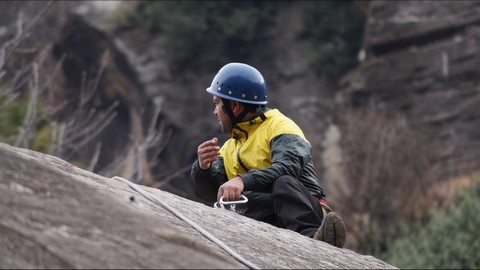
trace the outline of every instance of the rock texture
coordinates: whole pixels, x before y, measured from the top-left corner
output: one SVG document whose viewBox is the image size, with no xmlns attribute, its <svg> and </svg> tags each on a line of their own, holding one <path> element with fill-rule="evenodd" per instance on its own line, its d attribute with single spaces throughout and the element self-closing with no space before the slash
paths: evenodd
<svg viewBox="0 0 480 270">
<path fill-rule="evenodd" d="M 337 97 L 337 103 L 363 106 L 372 100 L 382 106 L 405 114 L 410 122 L 430 140 L 436 152 L 433 157 L 444 178 L 459 173 L 467 173 L 473 171 L 480 166 L 480 129 L 477 128 L 480 123 L 480 96 L 479 92 L 480 74 L 480 1 L 372 1 L 366 31 L 364 49 L 366 56 L 361 65 L 343 78 Z"/>
<path fill-rule="evenodd" d="M 0 143 L 0 254 L 0 265 L 5 268 L 195 268 L 247 268 L 245 266 L 187 224 L 163 208 L 142 196 L 122 182 L 83 170 L 55 157 Z M 255 221 L 222 209 L 217 209 L 153 188 L 143 187 L 161 200 L 204 228 L 252 263 L 261 268 L 395 268 L 390 265 L 373 257 L 358 254 L 346 249 L 341 249 L 302 236 L 294 232 L 277 228 L 264 223 Z"/>
</svg>

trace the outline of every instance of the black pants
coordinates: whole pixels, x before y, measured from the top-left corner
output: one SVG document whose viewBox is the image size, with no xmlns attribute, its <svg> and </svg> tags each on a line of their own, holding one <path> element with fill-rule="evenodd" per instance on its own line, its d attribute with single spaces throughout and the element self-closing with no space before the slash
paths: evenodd
<svg viewBox="0 0 480 270">
<path fill-rule="evenodd" d="M 323 217 L 321 205 L 305 186 L 292 176 L 282 176 L 276 180 L 273 185 L 271 194 L 269 193 L 258 194 L 252 193 L 245 195 L 249 198 L 248 209 L 244 214 L 257 220 L 263 221 L 278 227 L 292 230 L 309 237 L 312 237 L 321 224 Z"/>
</svg>

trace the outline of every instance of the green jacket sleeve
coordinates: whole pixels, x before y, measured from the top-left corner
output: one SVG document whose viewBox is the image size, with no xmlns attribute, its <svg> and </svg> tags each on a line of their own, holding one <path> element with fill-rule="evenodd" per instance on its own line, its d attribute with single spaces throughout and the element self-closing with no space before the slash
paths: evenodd
<svg viewBox="0 0 480 270">
<path fill-rule="evenodd" d="M 300 179 L 303 169 L 307 163 L 311 162 L 311 147 L 309 143 L 298 135 L 286 134 L 282 134 L 272 139 L 270 143 L 272 165 L 266 168 L 257 170 L 251 170 L 244 174 L 240 175 L 244 181 L 245 189 L 254 191 L 267 192 L 271 192 L 271 187 L 274 181 L 281 176 L 286 175 L 290 175 L 298 179 Z"/>
<path fill-rule="evenodd" d="M 193 163 L 191 171 L 191 177 L 193 181 L 194 185 L 194 190 L 197 195 L 201 198 L 207 201 L 216 202 L 218 190 L 221 185 L 227 181 L 227 178 L 223 163 L 223 158 L 219 157 L 215 162 L 214 161 L 208 170 L 202 170 L 199 166 L 198 159 Z"/>
</svg>

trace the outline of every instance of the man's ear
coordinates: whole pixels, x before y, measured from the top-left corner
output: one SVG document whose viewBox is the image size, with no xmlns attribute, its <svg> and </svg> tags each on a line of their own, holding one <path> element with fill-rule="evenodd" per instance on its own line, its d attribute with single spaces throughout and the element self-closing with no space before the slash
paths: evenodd
<svg viewBox="0 0 480 270">
<path fill-rule="evenodd" d="M 231 101 L 231 105 L 232 111 L 234 114 L 241 113 L 239 112 L 243 111 L 243 104 L 239 103 L 241 102 L 235 101 Z"/>
</svg>

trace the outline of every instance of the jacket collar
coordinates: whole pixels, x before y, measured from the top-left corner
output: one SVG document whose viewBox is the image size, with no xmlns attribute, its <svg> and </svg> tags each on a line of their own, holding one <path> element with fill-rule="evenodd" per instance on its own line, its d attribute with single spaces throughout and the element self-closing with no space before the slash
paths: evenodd
<svg viewBox="0 0 480 270">
<path fill-rule="evenodd" d="M 270 117 L 277 113 L 279 111 L 276 109 L 268 109 L 268 110 L 257 114 L 257 115 L 250 119 L 239 123 L 234 127 L 232 129 L 231 137 L 235 139 L 238 139 L 243 138 L 248 139 L 248 133 L 254 130 Z"/>
</svg>

